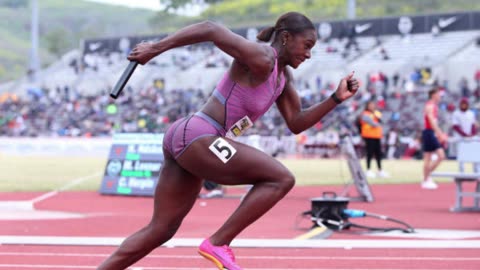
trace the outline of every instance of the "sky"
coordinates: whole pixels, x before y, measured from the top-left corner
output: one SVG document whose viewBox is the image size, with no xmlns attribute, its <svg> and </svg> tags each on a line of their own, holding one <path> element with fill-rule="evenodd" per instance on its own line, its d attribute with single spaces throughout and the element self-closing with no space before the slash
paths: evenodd
<svg viewBox="0 0 480 270">
<path fill-rule="evenodd" d="M 161 5 L 159 0 L 87 0 L 87 1 L 103 3 L 108 4 L 125 6 L 135 8 L 140 8 L 154 10 L 160 10 L 162 9 L 162 5 Z M 193 6 L 189 6 L 188 10 L 182 10 L 178 12 L 179 14 L 184 15 L 190 16 L 197 15 L 201 12 L 201 7 L 197 5 Z"/>
<path fill-rule="evenodd" d="M 155 10 L 159 10 L 162 8 L 160 4 L 160 1 L 156 0 L 87 0 L 87 1 L 104 3 L 107 4 L 118 5 L 136 8 L 141 8 Z"/>
</svg>

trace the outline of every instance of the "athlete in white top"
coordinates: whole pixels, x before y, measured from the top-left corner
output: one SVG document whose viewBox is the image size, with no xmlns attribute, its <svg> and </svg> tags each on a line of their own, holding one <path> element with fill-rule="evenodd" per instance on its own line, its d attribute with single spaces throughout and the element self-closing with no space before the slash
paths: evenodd
<svg viewBox="0 0 480 270">
<path fill-rule="evenodd" d="M 469 109 L 468 99 L 464 98 L 460 102 L 459 109 L 455 110 L 452 116 L 452 124 L 453 134 L 454 138 L 458 139 L 475 136 L 477 132 L 477 126 L 475 118 L 473 111 Z"/>
</svg>

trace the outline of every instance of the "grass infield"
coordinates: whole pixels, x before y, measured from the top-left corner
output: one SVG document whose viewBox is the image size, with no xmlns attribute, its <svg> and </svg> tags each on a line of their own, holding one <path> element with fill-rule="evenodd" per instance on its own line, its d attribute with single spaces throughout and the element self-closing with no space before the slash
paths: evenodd
<svg viewBox="0 0 480 270">
<path fill-rule="evenodd" d="M 59 157 L 37 156 L 17 156 L 0 154 L 0 192 L 33 191 L 50 191 L 63 186 L 79 178 L 98 173 L 103 174 L 107 159 L 94 157 Z M 340 159 L 279 159 L 282 163 L 290 169 L 296 177 L 297 185 L 321 185 L 344 184 L 350 181 L 351 177 L 346 160 Z M 386 179 L 369 179 L 370 184 L 418 183 L 422 177 L 422 161 L 416 160 L 383 160 L 384 170 L 388 172 L 391 177 Z M 69 190 L 98 191 L 103 176 L 90 178 L 71 188 Z M 445 160 L 436 171 L 457 171 L 457 166 L 455 161 Z M 361 159 L 361 165 L 365 168 L 365 161 Z M 451 179 L 443 179 L 440 181 L 448 181 Z"/>
</svg>

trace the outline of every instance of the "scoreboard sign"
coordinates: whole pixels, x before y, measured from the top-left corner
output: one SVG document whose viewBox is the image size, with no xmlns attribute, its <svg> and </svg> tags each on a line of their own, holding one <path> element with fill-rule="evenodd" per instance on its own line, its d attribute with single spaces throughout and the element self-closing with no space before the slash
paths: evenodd
<svg viewBox="0 0 480 270">
<path fill-rule="evenodd" d="M 162 144 L 164 134 L 140 133 L 121 133 L 113 135 L 113 140 L 100 189 L 101 194 L 125 195 L 138 196 L 153 196 L 156 185 L 159 177 L 160 169 L 163 163 L 163 153 Z"/>
</svg>

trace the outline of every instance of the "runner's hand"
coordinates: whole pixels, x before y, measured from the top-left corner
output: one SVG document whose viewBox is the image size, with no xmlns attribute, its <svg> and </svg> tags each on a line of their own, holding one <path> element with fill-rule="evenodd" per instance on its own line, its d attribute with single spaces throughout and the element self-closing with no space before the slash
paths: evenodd
<svg viewBox="0 0 480 270">
<path fill-rule="evenodd" d="M 343 78 L 342 78 L 336 91 L 336 96 L 342 101 L 343 101 L 351 97 L 358 91 L 359 87 L 359 83 L 357 79 L 353 77 L 355 75 L 354 74 L 353 70 L 350 74 Z"/>
<path fill-rule="evenodd" d="M 440 133 L 439 133 L 437 137 L 439 141 L 441 144 L 445 144 L 448 140 L 448 135 L 442 132 Z"/>
<path fill-rule="evenodd" d="M 153 58 L 159 54 L 153 45 L 153 42 L 141 42 L 134 47 L 127 58 L 128 60 L 138 62 L 138 63 L 143 65 L 149 61 Z"/>
</svg>

